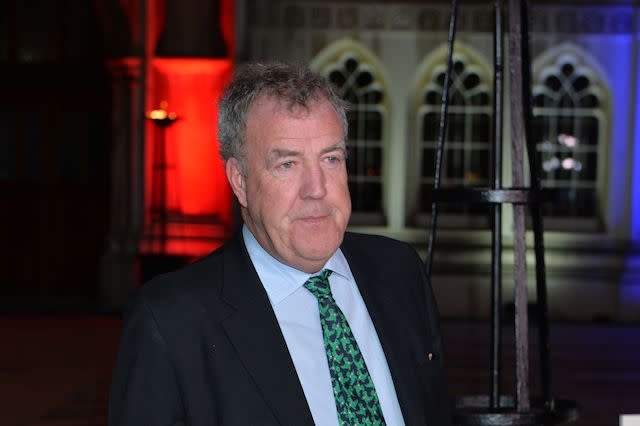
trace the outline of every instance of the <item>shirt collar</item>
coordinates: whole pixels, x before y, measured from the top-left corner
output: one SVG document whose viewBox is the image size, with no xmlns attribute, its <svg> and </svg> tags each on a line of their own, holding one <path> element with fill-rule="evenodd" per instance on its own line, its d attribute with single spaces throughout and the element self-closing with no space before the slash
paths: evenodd
<svg viewBox="0 0 640 426">
<path fill-rule="evenodd" d="M 272 305 L 277 305 L 300 287 L 312 276 L 317 274 L 309 274 L 291 267 L 279 261 L 266 252 L 246 226 L 247 225 L 243 225 L 242 230 L 243 238 L 250 258 L 266 291 Z M 336 274 L 353 282 L 354 280 L 347 262 L 341 250 L 339 248 L 330 258 L 322 269 L 329 269 L 333 272 L 332 275 Z"/>
</svg>

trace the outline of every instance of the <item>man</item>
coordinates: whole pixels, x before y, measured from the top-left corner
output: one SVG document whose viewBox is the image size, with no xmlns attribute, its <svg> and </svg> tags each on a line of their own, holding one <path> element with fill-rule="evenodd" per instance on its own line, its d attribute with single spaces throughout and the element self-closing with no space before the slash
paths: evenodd
<svg viewBox="0 0 640 426">
<path fill-rule="evenodd" d="M 218 251 L 180 271 L 163 275 L 142 286 L 130 303 L 114 368 L 109 410 L 110 425 L 335 425 L 340 424 L 449 425 L 449 405 L 442 363 L 442 349 L 435 304 L 418 256 L 408 245 L 385 238 L 345 233 L 351 210 L 346 168 L 347 123 L 343 104 L 326 80 L 303 67 L 284 64 L 252 64 L 237 73 L 219 104 L 219 140 L 228 178 L 239 203 L 244 224 L 242 230 Z"/>
</svg>

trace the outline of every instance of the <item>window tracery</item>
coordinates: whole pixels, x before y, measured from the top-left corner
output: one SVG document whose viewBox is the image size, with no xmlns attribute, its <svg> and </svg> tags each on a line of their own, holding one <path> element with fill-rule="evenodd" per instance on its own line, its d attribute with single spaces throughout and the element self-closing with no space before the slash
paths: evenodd
<svg viewBox="0 0 640 426">
<path fill-rule="evenodd" d="M 541 70 L 533 87 L 534 117 L 532 129 L 539 162 L 541 166 L 541 183 L 543 187 L 555 189 L 554 202 L 543 204 L 544 215 L 555 217 L 597 217 L 599 213 L 599 178 L 602 174 L 600 159 L 606 124 L 605 113 L 602 107 L 604 94 L 590 69 L 581 65 L 575 55 L 561 55 Z"/>
<path fill-rule="evenodd" d="M 441 182 L 442 186 L 488 186 L 490 177 L 490 144 L 492 136 L 491 121 L 492 112 L 490 86 L 486 83 L 487 79 L 482 69 L 470 60 L 469 55 L 458 53 L 454 55 L 449 95 L 448 122 L 445 149 L 443 155 Z M 419 161 L 417 216 L 423 216 L 430 213 L 434 180 L 435 162 L 441 115 L 441 102 L 443 93 L 446 67 L 442 61 L 427 71 L 427 78 L 420 89 L 420 97 L 416 112 L 418 153 Z M 478 215 L 487 213 L 487 207 L 482 205 L 446 203 L 439 206 L 439 212 L 461 215 Z M 424 222 L 414 216 L 413 222 Z"/>
</svg>

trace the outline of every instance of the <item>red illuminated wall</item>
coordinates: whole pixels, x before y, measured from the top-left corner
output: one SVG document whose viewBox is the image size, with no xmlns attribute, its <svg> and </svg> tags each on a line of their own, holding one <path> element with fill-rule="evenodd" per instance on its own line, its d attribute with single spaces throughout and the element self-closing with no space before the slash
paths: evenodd
<svg viewBox="0 0 640 426">
<path fill-rule="evenodd" d="M 157 109 L 166 101 L 167 111 L 176 113 L 178 119 L 167 127 L 160 126 L 150 120 L 145 125 L 145 230 L 140 246 L 141 254 L 162 254 L 192 256 L 201 256 L 221 245 L 229 236 L 233 225 L 232 208 L 232 195 L 218 151 L 217 130 L 217 102 L 223 88 L 231 79 L 234 66 L 233 59 L 173 58 L 152 58 L 149 63 L 147 81 L 146 111 Z M 221 1 L 221 27 L 229 58 L 233 58 L 233 13 L 231 0 Z M 157 152 L 163 141 L 165 149 L 165 214 L 166 224 L 160 225 L 157 210 L 157 201 L 162 190 L 158 176 L 158 162 L 161 157 Z M 150 22 L 149 29 L 156 41 L 159 31 L 154 30 L 159 24 Z M 150 9 L 150 16 L 156 16 L 157 22 L 162 19 L 161 13 L 153 13 Z"/>
</svg>

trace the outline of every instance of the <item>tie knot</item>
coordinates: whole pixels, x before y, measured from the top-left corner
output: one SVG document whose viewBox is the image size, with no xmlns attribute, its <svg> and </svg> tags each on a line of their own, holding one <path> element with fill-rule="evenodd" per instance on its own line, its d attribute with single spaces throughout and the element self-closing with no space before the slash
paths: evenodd
<svg viewBox="0 0 640 426">
<path fill-rule="evenodd" d="M 328 277 L 331 275 L 332 271 L 325 268 L 320 274 L 315 276 L 311 277 L 305 282 L 304 287 L 310 291 L 316 298 L 327 297 L 331 298 L 331 291 L 329 282 Z"/>
</svg>

